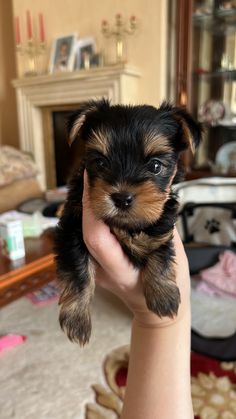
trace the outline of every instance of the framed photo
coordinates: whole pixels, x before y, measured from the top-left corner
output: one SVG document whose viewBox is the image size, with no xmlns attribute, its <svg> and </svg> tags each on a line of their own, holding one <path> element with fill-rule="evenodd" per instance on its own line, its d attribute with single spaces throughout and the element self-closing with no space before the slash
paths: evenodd
<svg viewBox="0 0 236 419">
<path fill-rule="evenodd" d="M 87 38 L 82 38 L 77 41 L 76 52 L 75 69 L 87 69 L 91 67 L 92 66 L 97 65 L 95 57 L 96 55 L 96 46 L 95 39 L 92 37 L 85 37 Z"/>
<path fill-rule="evenodd" d="M 57 72 L 72 71 L 74 68 L 75 57 L 77 40 L 77 34 L 70 34 L 61 37 L 55 38 L 53 42 L 50 60 L 49 68 L 49 72 L 52 73 Z"/>
</svg>

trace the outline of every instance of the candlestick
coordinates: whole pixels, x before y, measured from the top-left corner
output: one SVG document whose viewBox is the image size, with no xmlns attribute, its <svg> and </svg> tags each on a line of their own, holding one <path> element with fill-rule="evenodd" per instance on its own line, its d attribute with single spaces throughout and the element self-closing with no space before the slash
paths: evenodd
<svg viewBox="0 0 236 419">
<path fill-rule="evenodd" d="M 32 26 L 31 15 L 29 11 L 27 11 L 26 14 L 27 26 L 27 30 L 28 40 L 31 40 L 33 38 L 32 31 Z"/>
<path fill-rule="evenodd" d="M 109 23 L 105 20 L 102 21 L 102 34 L 107 38 L 114 37 L 116 42 L 116 58 L 118 62 L 120 62 L 124 61 L 124 45 L 125 35 L 133 35 L 137 28 L 137 21 L 135 16 L 131 16 L 129 20 L 129 24 L 126 24 L 123 19 L 121 14 L 119 12 L 115 17 L 115 24 L 114 26 L 110 28 Z"/>
<path fill-rule="evenodd" d="M 21 44 L 21 40 L 20 27 L 20 23 L 18 15 L 16 18 L 15 16 L 15 31 L 16 45 L 17 45 Z"/>
<path fill-rule="evenodd" d="M 41 43 L 44 43 L 45 41 L 45 35 L 44 22 L 43 15 L 41 12 L 39 15 L 39 38 Z"/>
<path fill-rule="evenodd" d="M 26 29 L 27 39 L 26 43 L 22 44 L 21 40 L 20 25 L 19 16 L 15 17 L 16 47 L 19 62 L 21 63 L 22 73 L 26 76 L 31 76 L 45 73 L 46 67 L 47 66 L 46 59 L 46 52 L 45 31 L 43 15 L 42 13 L 38 13 L 39 24 L 39 28 L 38 37 L 33 36 L 33 31 L 32 18 L 30 12 L 26 10 Z"/>
</svg>

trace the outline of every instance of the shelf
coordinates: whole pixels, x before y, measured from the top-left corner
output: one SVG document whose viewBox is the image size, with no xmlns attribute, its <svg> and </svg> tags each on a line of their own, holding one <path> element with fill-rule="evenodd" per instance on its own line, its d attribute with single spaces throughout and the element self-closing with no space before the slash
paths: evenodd
<svg viewBox="0 0 236 419">
<path fill-rule="evenodd" d="M 228 9 L 222 10 L 224 9 L 219 9 L 215 11 L 215 15 L 216 17 L 228 22 L 230 22 L 234 18 L 236 23 L 236 8 L 232 8 L 227 10 Z"/>
<path fill-rule="evenodd" d="M 212 78 L 223 78 L 231 81 L 234 80 L 236 81 L 236 69 L 232 70 L 222 70 L 211 72 L 205 72 L 199 73 L 195 71 L 193 73 L 193 77 L 199 79 L 203 79 L 206 81 L 211 81 Z"/>
<path fill-rule="evenodd" d="M 215 177 L 228 178 L 235 177 L 235 174 L 231 174 L 231 173 L 224 174 L 216 172 L 213 172 L 209 169 L 203 169 L 193 168 L 193 169 L 185 174 L 185 180 L 193 180 L 198 179 L 211 177 Z"/>
<path fill-rule="evenodd" d="M 206 123 L 207 122 L 202 122 L 198 119 L 199 121 L 202 125 L 204 129 L 208 129 L 215 128 L 219 127 L 229 129 L 234 129 L 235 131 L 236 127 L 236 123 L 233 123 L 230 125 L 225 124 L 220 122 L 220 121 L 214 124 Z"/>
<path fill-rule="evenodd" d="M 193 17 L 193 24 L 196 26 L 202 27 L 205 29 L 214 29 L 217 24 L 217 26 L 221 23 L 229 25 L 236 25 L 236 9 L 232 9 L 230 10 L 217 10 L 212 14 L 194 14 Z"/>
<path fill-rule="evenodd" d="M 206 168 L 201 167 L 204 163 L 210 161 L 214 162 L 218 151 L 224 143 L 235 141 L 236 137 L 236 117 L 235 100 L 236 76 L 236 0 L 224 2 L 220 0 L 180 0 L 178 9 L 173 9 L 173 16 L 175 12 L 177 21 L 176 27 L 177 49 L 176 60 L 177 64 L 176 79 L 177 84 L 176 93 L 177 100 L 182 104 L 183 97 L 182 92 L 186 92 L 187 102 L 186 106 L 196 119 L 201 118 L 209 121 L 209 123 L 202 123 L 204 135 L 199 149 L 194 158 L 187 153 L 184 162 L 191 172 L 186 175 L 190 178 L 217 175 Z M 215 124 L 211 124 L 212 119 L 218 115 L 222 117 Z M 225 109 L 218 108 L 217 102 L 223 103 Z M 221 173 L 216 174 L 226 176 Z"/>
</svg>

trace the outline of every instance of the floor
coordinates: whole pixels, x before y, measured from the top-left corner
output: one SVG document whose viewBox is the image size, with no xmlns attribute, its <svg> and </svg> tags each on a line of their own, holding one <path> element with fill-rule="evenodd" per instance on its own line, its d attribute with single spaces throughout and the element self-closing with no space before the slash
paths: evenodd
<svg viewBox="0 0 236 419">
<path fill-rule="evenodd" d="M 58 326 L 58 307 L 56 301 L 44 307 L 38 307 L 34 305 L 26 298 L 22 298 L 2 309 L 0 313 L 0 334 L 17 333 L 28 336 L 26 343 L 0 353 L 0 389 L 0 419 L 12 418 L 21 419 L 84 419 L 84 406 L 86 402 L 95 400 L 90 386 L 95 383 L 103 383 L 102 362 L 106 354 L 114 348 L 128 343 L 130 338 L 131 316 L 125 307 L 114 297 L 102 290 L 98 290 L 93 306 L 93 334 L 89 345 L 81 350 L 78 345 L 70 343 Z"/>
</svg>

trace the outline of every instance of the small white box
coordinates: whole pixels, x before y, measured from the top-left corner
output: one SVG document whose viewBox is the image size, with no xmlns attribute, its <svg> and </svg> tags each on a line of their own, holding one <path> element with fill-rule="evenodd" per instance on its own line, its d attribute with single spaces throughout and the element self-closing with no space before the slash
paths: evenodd
<svg viewBox="0 0 236 419">
<path fill-rule="evenodd" d="M 12 260 L 16 260 L 25 257 L 25 251 L 23 231 L 22 222 L 19 220 L 10 220 L 6 221 L 0 223 L 0 233 L 2 244 L 2 252 L 8 257 Z"/>
</svg>

